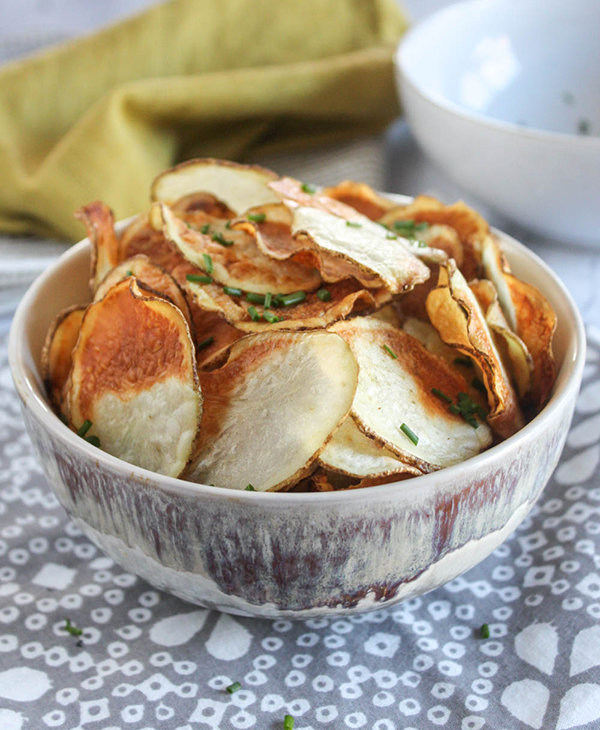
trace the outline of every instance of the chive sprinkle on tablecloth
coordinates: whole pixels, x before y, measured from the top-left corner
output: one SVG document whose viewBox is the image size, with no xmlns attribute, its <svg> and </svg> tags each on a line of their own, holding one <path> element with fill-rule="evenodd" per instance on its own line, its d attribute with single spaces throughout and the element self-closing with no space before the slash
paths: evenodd
<svg viewBox="0 0 600 730">
<path fill-rule="evenodd" d="M 590 331 L 588 361 L 574 421 L 561 462 L 541 499 L 519 529 L 482 564 L 431 594 L 364 615 L 313 619 L 300 622 L 239 618 L 199 608 L 156 590 L 109 560 L 74 527 L 54 497 L 33 454 L 8 369 L 6 349 L 8 318 L 0 319 L 0 729 L 5 730 L 39 730 L 46 728 L 117 730 L 282 729 L 285 714 L 295 717 L 295 730 L 366 728 L 374 730 L 480 730 L 599 728 L 600 718 L 600 397 L 600 335 Z M 242 687 L 231 695 L 225 689 L 236 681 Z M 481 625 L 489 626 L 489 638 L 482 638 Z M 66 631 L 66 618 L 75 631 Z"/>
</svg>

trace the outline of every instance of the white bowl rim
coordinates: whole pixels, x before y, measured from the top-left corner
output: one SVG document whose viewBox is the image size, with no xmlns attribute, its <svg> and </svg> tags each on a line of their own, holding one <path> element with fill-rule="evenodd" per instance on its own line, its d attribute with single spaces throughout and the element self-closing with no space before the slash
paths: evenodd
<svg viewBox="0 0 600 730">
<path fill-rule="evenodd" d="M 414 78 L 410 72 L 406 56 L 410 44 L 415 44 L 419 42 L 419 35 L 427 33 L 428 27 L 438 22 L 444 17 L 460 12 L 469 7 L 490 5 L 489 0 L 462 0 L 431 14 L 410 28 L 402 37 L 396 49 L 394 56 L 395 65 L 401 74 L 401 81 L 410 86 L 413 91 L 423 99 L 449 112 L 473 122 L 488 126 L 502 132 L 527 138 L 533 138 L 552 143 L 571 143 L 589 148 L 600 148 L 600 135 L 581 135 L 552 131 L 534 127 L 527 127 L 468 109 L 455 102 L 451 101 L 439 93 L 424 89 Z"/>
<path fill-rule="evenodd" d="M 489 449 L 465 461 L 407 481 L 390 483 L 358 489 L 329 492 L 254 492 L 207 485 L 170 477 L 133 465 L 97 448 L 78 436 L 60 420 L 47 403 L 38 396 L 35 388 L 21 366 L 21 352 L 25 330 L 25 320 L 31 303 L 44 282 L 89 244 L 89 238 L 84 239 L 67 250 L 31 284 L 16 310 L 10 330 L 8 351 L 10 368 L 17 391 L 26 405 L 51 432 L 75 449 L 83 451 L 91 460 L 128 473 L 139 481 L 148 481 L 173 494 L 195 497 L 203 495 L 214 498 L 260 500 L 280 505 L 295 503 L 305 504 L 316 499 L 326 502 L 347 502 L 390 498 L 409 491 L 414 485 L 424 497 L 424 490 L 429 489 L 433 492 L 453 480 L 465 468 L 473 469 L 496 457 L 501 461 L 510 451 L 517 449 L 561 409 L 569 397 L 574 382 L 579 383 L 583 372 L 586 344 L 584 323 L 574 301 L 565 286 L 545 262 L 525 246 L 507 234 L 492 228 L 501 241 L 528 257 L 551 279 L 564 298 L 574 326 L 575 348 L 573 360 L 563 362 L 562 368 L 569 367 L 573 370 L 559 392 L 555 392 L 542 411 L 514 435 Z M 385 193 L 387 197 L 399 203 L 411 202 L 411 197 Z M 117 223 L 118 229 L 131 221 L 133 217 Z"/>
</svg>

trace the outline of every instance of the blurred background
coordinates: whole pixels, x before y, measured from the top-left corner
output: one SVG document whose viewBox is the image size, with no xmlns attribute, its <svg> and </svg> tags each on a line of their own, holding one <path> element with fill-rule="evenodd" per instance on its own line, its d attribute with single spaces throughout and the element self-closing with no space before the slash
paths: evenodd
<svg viewBox="0 0 600 730">
<path fill-rule="evenodd" d="M 600 257 L 592 250 L 580 247 L 568 248 L 559 243 L 531 233 L 503 216 L 460 187 L 427 159 L 418 147 L 406 123 L 399 119 L 388 128 L 383 137 L 366 139 L 331 151 L 323 150 L 321 165 L 304 152 L 274 161 L 263 157 L 258 161 L 288 170 L 292 173 L 309 179 L 311 171 L 314 183 L 320 183 L 319 169 L 328 169 L 338 180 L 346 176 L 362 179 L 385 190 L 412 195 L 419 193 L 432 194 L 448 203 L 461 198 L 482 212 L 492 224 L 503 229 L 528 245 L 557 271 L 575 297 L 587 321 L 600 321 L 600 296 L 595 282 L 600 276 Z M 104 25 L 120 20 L 158 3 L 154 0 L 105 0 L 101 2 L 67 0 L 0 0 L 0 64 L 35 52 L 40 49 L 93 31 Z M 43 251 L 32 242 L 22 241 L 18 249 L 0 233 L 0 257 L 3 261 L 4 281 L 0 270 L 0 312 L 11 310 L 34 273 L 43 268 L 64 248 L 63 244 L 46 244 Z M 448 0 L 404 0 L 401 4 L 413 24 L 452 2 Z M 23 252 L 35 252 L 34 260 L 23 263 Z M 352 163 L 349 176 L 347 163 Z M 5 286 L 10 277 L 11 287 Z"/>
</svg>

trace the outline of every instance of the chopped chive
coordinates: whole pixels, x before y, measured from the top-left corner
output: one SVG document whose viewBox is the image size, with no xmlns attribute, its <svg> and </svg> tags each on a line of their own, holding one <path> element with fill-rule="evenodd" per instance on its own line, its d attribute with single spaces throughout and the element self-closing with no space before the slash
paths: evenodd
<svg viewBox="0 0 600 730">
<path fill-rule="evenodd" d="M 310 184 L 304 183 L 301 187 L 302 191 L 304 192 L 312 195 L 316 192 L 316 188 Z"/>
<path fill-rule="evenodd" d="M 290 294 L 279 297 L 281 304 L 285 307 L 291 306 L 303 302 L 306 298 L 306 293 L 303 291 L 299 291 Z"/>
<path fill-rule="evenodd" d="M 201 283 L 209 284 L 213 281 L 211 277 L 206 275 L 187 274 L 186 277 L 187 281 Z"/>
<path fill-rule="evenodd" d="M 390 230 L 389 226 L 385 223 L 378 221 L 376 221 L 376 223 L 384 228 L 389 231 Z"/>
<path fill-rule="evenodd" d="M 189 228 L 192 229 L 192 225 L 187 221 L 184 221 L 185 225 Z"/>
<path fill-rule="evenodd" d="M 133 275 L 132 271 L 131 270 L 127 270 L 126 272 L 126 276 L 129 277 Z"/>
<path fill-rule="evenodd" d="M 416 243 L 417 247 L 422 248 L 428 247 L 428 244 L 425 242 L 421 240 L 417 240 Z"/>
<path fill-rule="evenodd" d="M 265 300 L 265 295 L 260 294 L 252 292 L 248 292 L 246 295 L 246 300 L 253 303 L 258 304 L 264 304 Z"/>
<path fill-rule="evenodd" d="M 250 221 L 257 223 L 261 223 L 265 221 L 266 217 L 266 215 L 262 213 L 260 214 L 252 214 L 252 213 L 247 216 Z"/>
<path fill-rule="evenodd" d="M 252 484 L 248 484 L 245 488 L 244 492 L 245 491 L 256 491 Z"/>
<path fill-rule="evenodd" d="M 248 312 L 253 322 L 254 321 L 255 322 L 259 320 L 260 316 L 258 312 L 254 306 L 250 306 L 248 309 Z"/>
<path fill-rule="evenodd" d="M 242 685 L 238 682 L 237 681 L 226 687 L 226 691 L 230 694 L 232 694 L 240 690 Z"/>
<path fill-rule="evenodd" d="M 212 235 L 212 240 L 216 242 L 225 247 L 233 246 L 234 242 L 230 240 L 225 239 L 223 235 L 219 232 L 217 232 Z"/>
<path fill-rule="evenodd" d="M 100 441 L 99 437 L 95 435 L 91 435 L 91 436 L 85 438 L 86 441 L 92 445 L 98 448 L 100 448 Z"/>
<path fill-rule="evenodd" d="M 410 230 L 410 231 L 414 230 L 415 226 L 415 221 L 411 219 L 406 219 L 408 220 L 403 220 L 395 221 L 393 225 L 396 230 L 401 231 L 406 231 Z"/>
<path fill-rule="evenodd" d="M 264 304 L 265 309 L 267 309 L 271 307 L 272 300 L 273 296 L 271 292 L 265 293 Z"/>
<path fill-rule="evenodd" d="M 431 392 L 435 395 L 439 397 L 448 403 L 452 404 L 453 403 L 453 399 L 449 396 L 442 392 L 440 389 L 436 388 L 432 388 Z"/>
<path fill-rule="evenodd" d="M 396 360 L 398 359 L 397 355 L 394 352 L 387 344 L 385 344 L 381 347 L 387 352 L 389 356 Z"/>
<path fill-rule="evenodd" d="M 416 231 L 420 231 L 427 230 L 428 226 L 430 225 L 426 222 L 420 222 L 414 226 L 414 230 Z"/>
<path fill-rule="evenodd" d="M 197 349 L 200 350 L 209 347 L 214 342 L 214 338 L 213 336 L 209 336 L 203 340 L 199 343 L 198 342 Z"/>
<path fill-rule="evenodd" d="M 414 445 L 418 445 L 419 438 L 405 423 L 401 423 L 400 429 Z"/>
<path fill-rule="evenodd" d="M 225 228 L 229 230 L 231 227 L 231 220 L 227 220 L 226 225 L 225 223 Z"/>
<path fill-rule="evenodd" d="M 77 432 L 77 435 L 83 438 L 84 438 L 92 426 L 93 425 L 91 421 L 89 420 L 85 420 Z"/>
<path fill-rule="evenodd" d="M 268 322 L 272 324 L 280 321 L 280 318 L 273 313 L 273 312 L 266 310 L 265 310 L 262 315 L 264 319 Z"/>
<path fill-rule="evenodd" d="M 243 290 L 239 288 L 235 287 L 225 286 L 223 288 L 224 293 L 225 293 L 231 296 L 242 296 L 243 294 Z"/>
<path fill-rule="evenodd" d="M 472 367 L 473 365 L 472 361 L 467 357 L 457 357 L 454 359 L 454 363 L 460 365 L 467 367 Z"/>
<path fill-rule="evenodd" d="M 347 220 L 346 222 L 346 226 L 351 227 L 359 228 L 362 227 L 362 224 L 358 222 L 350 221 Z"/>
<path fill-rule="evenodd" d="M 286 714 L 284 718 L 283 729 L 284 730 L 293 730 L 294 726 L 294 721 L 295 723 L 293 716 Z"/>
<path fill-rule="evenodd" d="M 72 625 L 70 619 L 66 617 L 65 624 L 63 630 L 69 633 L 70 635 L 79 637 L 83 634 L 83 630 Z"/>
<path fill-rule="evenodd" d="M 473 388 L 484 394 L 488 394 L 485 386 L 481 379 L 477 377 L 476 377 L 472 380 L 471 384 Z"/>
<path fill-rule="evenodd" d="M 67 417 L 62 413 L 61 414 L 60 412 L 59 417 L 63 424 L 67 426 L 69 425 Z"/>
<path fill-rule="evenodd" d="M 329 290 L 325 288 L 322 288 L 317 291 L 317 296 L 321 301 L 325 302 L 330 301 L 331 297 L 331 294 Z"/>
<path fill-rule="evenodd" d="M 204 261 L 205 267 L 204 267 L 207 274 L 212 274 L 213 272 L 213 264 L 212 257 L 208 254 L 203 252 L 202 256 Z"/>
<path fill-rule="evenodd" d="M 207 223 L 203 225 L 202 225 L 200 229 L 200 232 L 205 235 L 209 233 L 210 229 L 210 225 Z"/>
<path fill-rule="evenodd" d="M 455 404 L 453 404 L 449 406 L 448 410 L 452 413 L 456 415 L 460 415 L 461 411 L 460 408 Z"/>
<path fill-rule="evenodd" d="M 481 626 L 480 630 L 481 638 L 486 639 L 490 638 L 490 631 L 489 626 L 486 622 Z"/>
<path fill-rule="evenodd" d="M 386 235 L 386 239 L 391 240 L 397 240 L 398 238 L 399 237 L 392 233 L 389 233 Z"/>
</svg>

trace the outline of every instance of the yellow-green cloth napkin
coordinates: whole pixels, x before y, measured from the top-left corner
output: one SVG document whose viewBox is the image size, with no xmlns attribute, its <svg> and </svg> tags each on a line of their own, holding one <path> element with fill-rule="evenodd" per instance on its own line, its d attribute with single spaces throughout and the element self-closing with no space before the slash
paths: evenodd
<svg viewBox="0 0 600 730">
<path fill-rule="evenodd" d="M 338 139 L 380 128 L 398 113 L 393 80 L 392 51 L 407 24 L 395 0 L 173 0 L 98 33 L 0 69 L 0 231 L 79 238 L 83 232 L 72 211 L 93 199 L 102 199 L 113 208 L 118 219 L 147 208 L 150 182 L 159 171 L 181 159 L 198 156 L 242 159 L 249 152 Z"/>
</svg>

